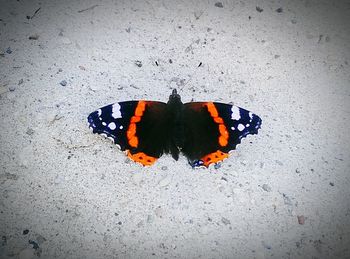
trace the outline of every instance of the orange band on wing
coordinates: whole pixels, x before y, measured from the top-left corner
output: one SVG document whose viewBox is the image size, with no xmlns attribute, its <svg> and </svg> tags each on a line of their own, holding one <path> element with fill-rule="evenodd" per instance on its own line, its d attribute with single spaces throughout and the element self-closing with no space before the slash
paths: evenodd
<svg viewBox="0 0 350 259">
<path fill-rule="evenodd" d="M 217 151 L 207 155 L 200 159 L 203 161 L 203 165 L 207 167 L 211 164 L 213 163 L 217 163 L 217 162 L 221 161 L 226 158 L 230 156 L 229 155 L 228 153 L 225 153 L 219 150 L 217 150 Z"/>
<path fill-rule="evenodd" d="M 127 139 L 130 146 L 135 148 L 137 147 L 139 142 L 137 137 L 136 134 L 136 124 L 141 121 L 141 118 L 145 110 L 146 106 L 146 102 L 144 101 L 139 101 L 136 107 L 134 114 L 135 115 L 131 117 L 130 122 L 126 135 L 127 135 Z"/>
<path fill-rule="evenodd" d="M 154 164 L 157 159 L 157 158 L 149 156 L 142 152 L 134 153 L 136 154 L 131 154 L 129 150 L 127 152 L 127 156 L 134 161 L 140 163 L 144 166 L 149 166 L 153 164 Z"/>
<path fill-rule="evenodd" d="M 220 115 L 219 114 L 214 104 L 215 103 L 210 102 L 208 103 L 206 103 L 206 104 L 208 111 L 216 124 L 218 124 L 219 128 L 219 132 L 220 134 L 218 139 L 219 145 L 223 147 L 228 145 L 229 134 L 222 118 L 218 116 Z"/>
</svg>

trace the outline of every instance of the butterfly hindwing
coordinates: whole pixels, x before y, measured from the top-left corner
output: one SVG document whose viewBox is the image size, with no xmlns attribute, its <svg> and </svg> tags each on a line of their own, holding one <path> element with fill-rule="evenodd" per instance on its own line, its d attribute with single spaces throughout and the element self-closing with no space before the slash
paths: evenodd
<svg viewBox="0 0 350 259">
<path fill-rule="evenodd" d="M 152 145 L 152 140 L 156 140 L 158 132 L 156 126 L 162 123 L 165 111 L 166 104 L 161 102 L 145 101 L 127 101 L 108 105 L 97 110 L 88 116 L 88 122 L 94 133 L 100 134 L 112 139 L 114 143 L 120 146 L 121 150 L 126 151 L 129 158 L 144 165 L 151 165 L 161 156 L 163 148 L 161 141 L 157 146 Z"/>
<path fill-rule="evenodd" d="M 190 163 L 193 167 L 200 166 L 208 166 L 213 163 L 216 163 L 228 157 L 229 151 L 234 150 L 241 141 L 241 139 L 249 134 L 256 134 L 261 124 L 261 119 L 256 115 L 242 108 L 233 105 L 213 102 L 193 102 L 184 104 L 184 112 L 186 135 L 185 145 L 182 151 L 188 158 Z"/>
</svg>

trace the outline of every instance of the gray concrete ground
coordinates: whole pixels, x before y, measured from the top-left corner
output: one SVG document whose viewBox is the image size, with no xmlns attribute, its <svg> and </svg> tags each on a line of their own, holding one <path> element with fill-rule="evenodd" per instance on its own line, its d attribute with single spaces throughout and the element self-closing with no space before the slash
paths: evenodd
<svg viewBox="0 0 350 259">
<path fill-rule="evenodd" d="M 0 258 L 299 258 L 350 258 L 350 181 L 349 170 L 350 68 L 350 6 L 348 1 L 91 1 L 19 1 L 0 2 L 0 115 L 1 121 L 0 156 Z M 165 155 L 152 167 L 144 168 L 130 161 L 111 142 L 91 133 L 88 128 L 86 118 L 89 113 L 102 106 L 117 101 L 140 99 L 167 100 L 172 88 L 177 88 L 184 101 L 205 100 L 232 102 L 261 116 L 263 124 L 259 134 L 246 138 L 229 159 L 225 160 L 219 168 L 192 170 L 183 156 L 177 162 Z M 137 66 L 134 61 L 141 61 L 142 67 Z"/>
</svg>

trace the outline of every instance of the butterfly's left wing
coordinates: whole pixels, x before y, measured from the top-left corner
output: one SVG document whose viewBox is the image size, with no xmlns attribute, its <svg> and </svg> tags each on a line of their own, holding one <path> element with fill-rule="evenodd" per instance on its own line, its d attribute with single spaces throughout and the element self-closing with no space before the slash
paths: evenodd
<svg viewBox="0 0 350 259">
<path fill-rule="evenodd" d="M 164 121 L 166 104 L 162 102 L 139 100 L 141 101 L 128 101 L 111 104 L 101 108 L 91 113 L 88 117 L 89 127 L 96 133 L 100 134 L 113 140 L 113 142 L 119 146 L 122 151 L 126 151 L 129 158 L 143 165 L 152 165 L 163 153 L 168 131 L 163 131 L 165 120 Z"/>
<path fill-rule="evenodd" d="M 241 141 L 241 139 L 249 134 L 257 134 L 262 122 L 259 117 L 251 112 L 236 106 L 228 104 L 213 102 L 193 102 L 184 104 L 185 138 L 185 143 L 182 151 L 187 157 L 192 167 L 203 166 L 207 167 L 211 164 L 221 161 L 229 156 L 229 151 L 234 150 Z"/>
</svg>

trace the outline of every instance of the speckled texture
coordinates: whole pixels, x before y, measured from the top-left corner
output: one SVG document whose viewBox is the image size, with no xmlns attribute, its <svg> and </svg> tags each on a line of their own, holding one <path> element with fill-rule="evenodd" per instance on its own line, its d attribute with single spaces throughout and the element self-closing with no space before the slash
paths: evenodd
<svg viewBox="0 0 350 259">
<path fill-rule="evenodd" d="M 349 172 L 350 56 L 350 5 L 344 1 L 201 1 L 29 1 L 0 1 L 0 192 L 0 258 L 194 258 L 350 258 L 350 176 Z M 173 88 L 177 88 L 184 101 L 199 100 L 230 102 L 255 112 L 264 120 L 259 135 L 248 136 L 231 156 L 218 168 L 192 170 L 183 156 L 178 162 L 165 155 L 152 167 L 144 168 L 130 161 L 112 143 L 88 131 L 86 117 L 90 112 L 111 102 L 144 98 L 165 101 Z"/>
</svg>

